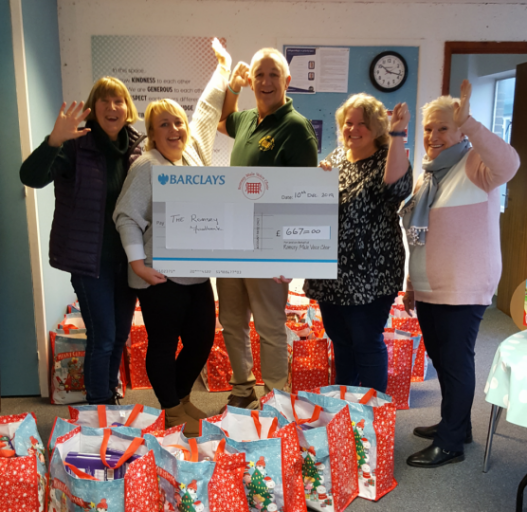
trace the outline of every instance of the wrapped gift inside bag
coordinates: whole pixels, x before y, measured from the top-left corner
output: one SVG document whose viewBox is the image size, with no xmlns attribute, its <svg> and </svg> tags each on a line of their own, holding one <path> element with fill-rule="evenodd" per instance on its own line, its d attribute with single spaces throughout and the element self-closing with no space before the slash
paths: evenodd
<svg viewBox="0 0 527 512">
<path fill-rule="evenodd" d="M 145 436 L 147 446 L 152 449 L 155 455 L 159 489 L 159 498 L 158 511 L 175 510 L 208 512 L 234 510 L 241 512 L 249 512 L 242 481 L 245 464 L 245 453 L 226 453 L 225 448 L 226 441 L 224 435 L 214 435 L 204 436 L 197 439 L 184 437 L 179 426 L 166 431 L 162 437 L 155 438 L 150 435 Z"/>
<path fill-rule="evenodd" d="M 154 453 L 146 447 L 143 438 L 136 438 L 105 429 L 83 429 L 79 427 L 58 439 L 50 464 L 49 499 L 49 510 L 63 511 L 92 510 L 100 509 L 115 512 L 152 512 L 159 499 Z M 106 469 L 105 473 L 85 471 L 66 461 L 70 454 L 83 454 L 103 463 Z M 127 465 L 124 478 L 114 478 L 116 470 Z M 118 461 L 114 464 L 110 462 L 109 453 L 120 455 Z M 130 464 L 129 459 L 135 459 Z"/>
<path fill-rule="evenodd" d="M 300 446 L 303 459 L 302 470 L 304 493 L 307 505 L 311 509 L 324 512 L 343 512 L 358 495 L 359 491 L 355 443 L 349 411 L 344 402 L 331 409 L 327 409 L 311 401 L 305 396 L 290 395 L 282 391 L 274 390 L 263 407 L 263 411 L 274 411 L 297 425 Z"/>
<path fill-rule="evenodd" d="M 14 511 L 25 510 L 43 512 L 45 505 L 45 496 L 47 473 L 45 459 L 45 449 L 37 429 L 34 415 L 28 413 L 0 417 L 0 511 Z"/>
<path fill-rule="evenodd" d="M 389 396 L 369 388 L 338 386 L 329 386 L 315 390 L 311 393 L 302 393 L 298 395 L 309 398 L 312 402 L 331 410 L 338 407 L 343 401 L 348 404 L 350 414 L 353 426 L 358 468 L 359 495 L 364 498 L 376 501 L 396 487 L 397 483 L 394 478 L 394 445 L 396 410 Z"/>
<path fill-rule="evenodd" d="M 234 450 L 245 454 L 247 464 L 243 479 L 250 512 L 264 511 L 269 512 L 306 512 L 302 481 L 302 461 L 296 429 L 294 423 L 288 423 L 271 411 L 255 411 L 228 407 L 223 415 L 201 421 L 201 435 L 217 434 L 226 438 L 226 451 Z"/>
</svg>

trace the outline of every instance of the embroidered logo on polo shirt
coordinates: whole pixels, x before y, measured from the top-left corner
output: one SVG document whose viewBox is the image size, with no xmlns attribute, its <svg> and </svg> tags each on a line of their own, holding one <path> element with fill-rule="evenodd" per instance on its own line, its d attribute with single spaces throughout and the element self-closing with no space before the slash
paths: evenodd
<svg viewBox="0 0 527 512">
<path fill-rule="evenodd" d="M 269 135 L 264 137 L 259 141 L 259 147 L 260 151 L 269 151 L 273 149 L 275 144 L 275 142 L 273 138 Z"/>
</svg>

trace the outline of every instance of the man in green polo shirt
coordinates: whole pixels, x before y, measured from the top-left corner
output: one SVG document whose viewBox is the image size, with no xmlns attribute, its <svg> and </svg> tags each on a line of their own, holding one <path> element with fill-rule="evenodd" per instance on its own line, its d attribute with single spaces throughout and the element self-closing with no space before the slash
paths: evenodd
<svg viewBox="0 0 527 512">
<path fill-rule="evenodd" d="M 265 48 L 255 53 L 250 66 L 240 63 L 233 72 L 228 89 L 221 119 L 218 127 L 219 131 L 235 139 L 231 157 L 231 166 L 243 166 L 312 167 L 317 166 L 317 139 L 311 123 L 294 109 L 292 100 L 286 97 L 286 91 L 291 79 L 286 59 L 277 49 Z M 231 382 L 233 386 L 228 405 L 245 408 L 259 408 L 254 388 L 256 380 L 252 371 L 253 361 L 249 336 L 249 320 L 252 313 L 256 329 L 260 337 L 260 352 L 262 376 L 266 393 L 274 388 L 282 389 L 286 383 L 288 372 L 285 305 L 287 301 L 289 279 L 282 277 L 274 279 L 217 278 L 217 288 L 220 306 L 219 317 L 233 372 Z M 257 105 L 255 109 L 238 112 L 237 101 L 242 87 L 250 86 L 254 93 Z"/>
</svg>

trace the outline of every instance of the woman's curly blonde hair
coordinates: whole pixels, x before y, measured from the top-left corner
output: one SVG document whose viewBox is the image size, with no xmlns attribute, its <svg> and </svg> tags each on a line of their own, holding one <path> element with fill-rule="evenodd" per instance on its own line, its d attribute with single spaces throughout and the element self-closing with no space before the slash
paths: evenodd
<svg viewBox="0 0 527 512">
<path fill-rule="evenodd" d="M 351 108 L 362 108 L 364 120 L 367 128 L 372 132 L 377 149 L 382 146 L 388 144 L 389 140 L 388 129 L 388 118 L 386 109 L 382 103 L 372 96 L 365 93 L 359 93 L 351 96 L 340 106 L 336 112 L 335 116 L 338 129 L 338 139 L 343 142 L 342 130 L 348 110 Z"/>
</svg>

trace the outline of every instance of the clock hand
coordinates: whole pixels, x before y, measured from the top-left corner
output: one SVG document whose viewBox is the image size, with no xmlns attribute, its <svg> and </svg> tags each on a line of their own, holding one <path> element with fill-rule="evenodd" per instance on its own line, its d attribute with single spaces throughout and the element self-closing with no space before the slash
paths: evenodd
<svg viewBox="0 0 527 512">
<path fill-rule="evenodd" d="M 397 74 L 395 75 L 400 76 L 400 71 L 399 73 L 391 71 L 390 69 L 382 65 L 379 66 L 381 67 L 387 72 L 391 74 Z"/>
</svg>

